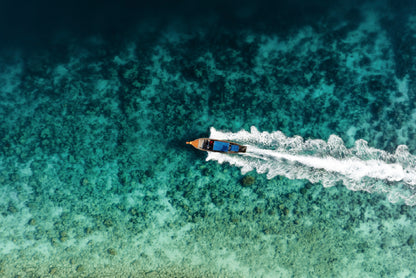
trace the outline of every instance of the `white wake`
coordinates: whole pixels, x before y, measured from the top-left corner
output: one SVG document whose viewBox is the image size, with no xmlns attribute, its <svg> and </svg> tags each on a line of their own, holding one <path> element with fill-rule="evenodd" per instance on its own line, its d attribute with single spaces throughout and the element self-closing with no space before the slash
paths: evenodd
<svg viewBox="0 0 416 278">
<path fill-rule="evenodd" d="M 353 148 L 347 148 L 339 136 L 331 135 L 327 142 L 319 139 L 305 140 L 301 136 L 287 137 L 280 131 L 270 133 L 266 132 L 260 132 L 253 126 L 250 132 L 243 130 L 236 133 L 218 131 L 211 127 L 210 138 L 234 141 L 248 146 L 246 153 L 236 155 L 209 152 L 207 160 L 215 160 L 221 163 L 226 162 L 241 167 L 244 174 L 254 169 L 259 173 L 266 173 L 269 179 L 279 175 L 292 179 L 306 179 L 313 183 L 320 182 L 327 188 L 341 182 L 350 190 L 361 190 L 371 192 L 385 193 L 391 202 L 396 202 L 402 200 L 409 205 L 416 205 L 416 157 L 410 154 L 407 147 L 403 145 L 398 146 L 394 154 L 388 153 L 382 150 L 369 147 L 365 140 L 357 140 Z"/>
</svg>

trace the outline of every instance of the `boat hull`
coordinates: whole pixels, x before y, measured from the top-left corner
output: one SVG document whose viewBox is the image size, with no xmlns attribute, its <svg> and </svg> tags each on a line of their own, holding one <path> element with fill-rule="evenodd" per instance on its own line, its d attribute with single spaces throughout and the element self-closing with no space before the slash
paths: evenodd
<svg viewBox="0 0 416 278">
<path fill-rule="evenodd" d="M 190 144 L 199 150 L 212 152 L 231 153 L 245 153 L 247 148 L 248 147 L 233 142 L 227 141 L 208 138 L 201 138 L 185 143 Z"/>
</svg>

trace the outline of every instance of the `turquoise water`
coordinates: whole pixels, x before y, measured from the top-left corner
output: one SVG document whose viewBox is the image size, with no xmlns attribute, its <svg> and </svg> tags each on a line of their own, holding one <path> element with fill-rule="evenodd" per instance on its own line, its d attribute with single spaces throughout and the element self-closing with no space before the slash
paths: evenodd
<svg viewBox="0 0 416 278">
<path fill-rule="evenodd" d="M 178 11 L 189 3 L 185 1 L 178 7 L 166 6 L 159 16 L 158 8 L 146 6 L 141 12 L 142 20 L 134 20 L 135 10 L 124 2 L 119 11 L 110 5 L 111 11 L 126 15 L 119 20 L 98 9 L 106 19 L 96 19 L 97 25 L 86 23 L 91 17 L 85 10 L 74 19 L 65 17 L 55 25 L 40 24 L 42 31 L 28 25 L 33 36 L 24 37 L 2 27 L 0 31 L 9 41 L 0 45 L 0 116 L 0 277 L 416 277 L 415 153 L 416 147 L 415 43 L 416 19 L 412 3 L 375 2 L 354 5 L 340 1 L 305 5 L 300 1 L 277 4 L 265 0 L 262 5 L 228 3 L 223 7 L 216 2 Z M 247 155 L 206 154 L 184 144 L 190 140 L 211 135 L 248 144 Z M 26 25 L 16 24 L 16 31 Z"/>
</svg>

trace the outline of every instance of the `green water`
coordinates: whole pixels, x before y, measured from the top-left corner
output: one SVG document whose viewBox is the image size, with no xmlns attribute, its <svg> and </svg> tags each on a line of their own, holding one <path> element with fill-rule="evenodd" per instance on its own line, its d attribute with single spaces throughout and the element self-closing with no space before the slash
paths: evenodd
<svg viewBox="0 0 416 278">
<path fill-rule="evenodd" d="M 85 39 L 66 39 L 55 43 L 50 47 L 29 53 L 1 54 L 0 149 L 0 275 L 4 277 L 415 277 L 416 210 L 402 201 L 391 203 L 383 192 L 352 191 L 341 183 L 328 188 L 304 179 L 289 179 L 280 174 L 270 179 L 253 171 L 243 175 L 238 167 L 206 160 L 207 154 L 186 146 L 185 141 L 209 136 L 210 128 L 234 132 L 254 126 L 263 131 L 281 131 L 290 136 L 327 140 L 331 134 L 336 134 L 351 148 L 357 139 L 366 139 L 371 147 L 390 152 L 403 143 L 414 155 L 416 148 L 414 76 L 415 17 L 410 13 L 398 14 L 379 5 L 364 6 L 343 12 L 335 10 L 313 21 L 306 20 L 275 33 L 265 29 L 213 25 L 189 26 L 177 23 L 154 27 L 151 19 L 119 43 L 92 36 Z M 402 23 L 398 29 L 394 22 L 400 16 Z"/>
</svg>

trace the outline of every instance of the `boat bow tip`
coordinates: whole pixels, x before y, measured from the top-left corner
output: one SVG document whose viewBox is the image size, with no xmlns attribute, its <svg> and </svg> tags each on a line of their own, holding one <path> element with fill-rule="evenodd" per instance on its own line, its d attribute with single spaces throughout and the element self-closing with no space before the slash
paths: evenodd
<svg viewBox="0 0 416 278">
<path fill-rule="evenodd" d="M 186 144 L 189 144 L 195 147 L 196 148 L 198 148 L 199 144 L 199 139 L 198 139 L 191 141 L 187 141 Z"/>
</svg>

